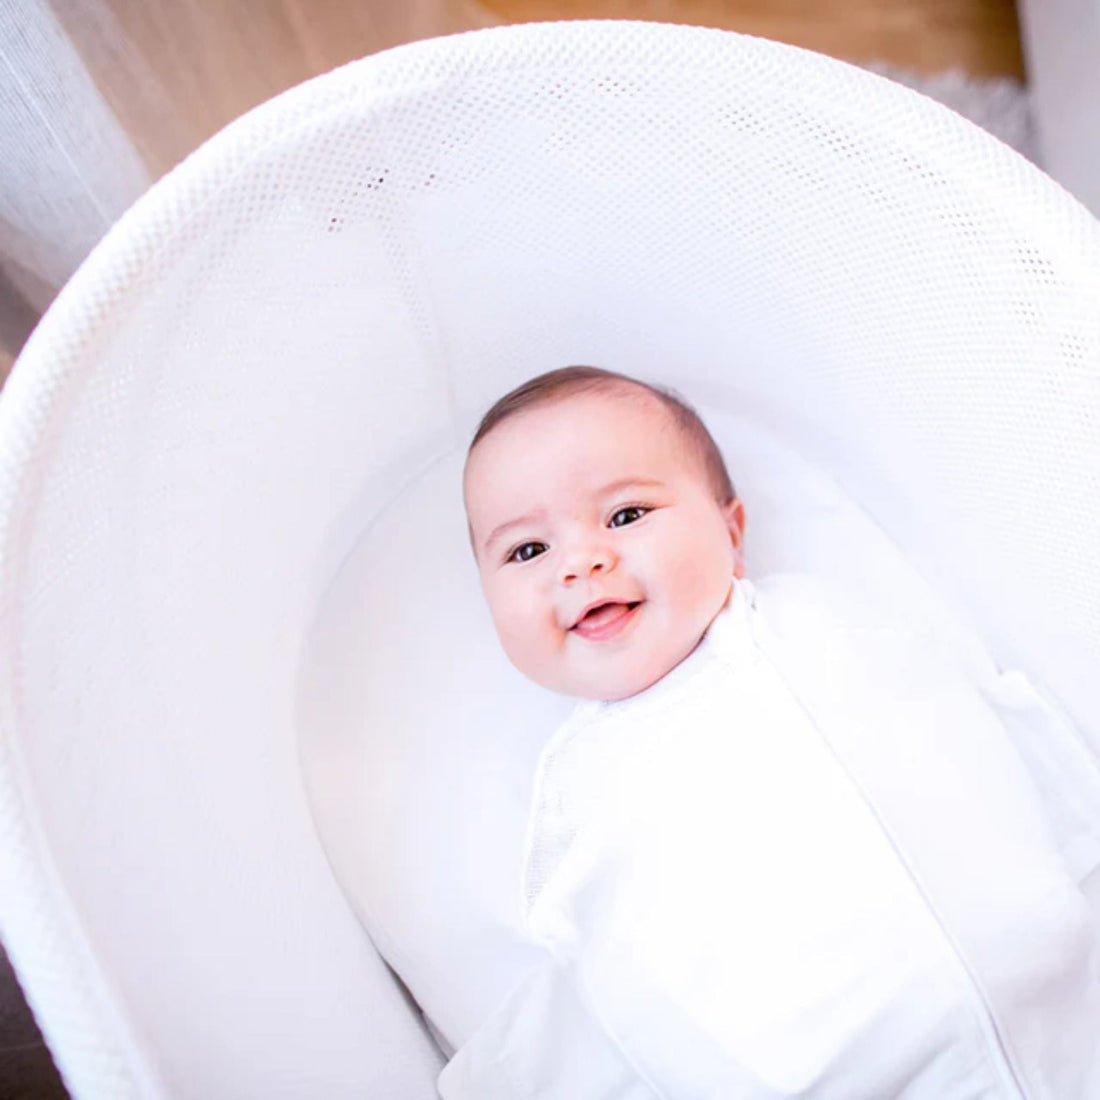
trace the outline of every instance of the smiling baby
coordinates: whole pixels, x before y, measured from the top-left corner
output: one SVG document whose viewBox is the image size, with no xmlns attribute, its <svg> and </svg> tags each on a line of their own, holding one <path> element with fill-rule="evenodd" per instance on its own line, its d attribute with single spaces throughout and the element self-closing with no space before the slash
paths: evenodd
<svg viewBox="0 0 1100 1100">
<path fill-rule="evenodd" d="M 545 954 L 444 1069 L 438 1085 L 445 1100 L 731 1100 L 776 1098 L 950 1100 L 1083 1100 L 1100 1095 L 1100 935 L 1081 884 L 1100 862 L 1100 785 L 1037 699 L 1021 709 L 1019 676 L 1007 711 L 1001 711 L 923 634 L 865 613 L 856 599 L 812 578 L 745 579 L 744 513 L 718 449 L 697 414 L 670 392 L 584 366 L 539 376 L 503 398 L 485 416 L 468 453 L 463 486 L 470 537 L 494 625 L 508 657 L 528 678 L 580 702 L 542 749 L 531 800 L 521 885 L 525 933 Z M 1078 819 L 1034 782 L 1039 759 L 1060 768 L 1059 792 L 1077 790 Z M 1027 763 L 1005 721 L 1035 750 Z"/>
<path fill-rule="evenodd" d="M 467 515 L 483 588 L 504 650 L 519 670 L 548 689 L 578 698 L 618 700 L 648 688 L 690 654 L 730 595 L 732 577 L 743 576 L 744 508 L 734 492 L 722 455 L 696 413 L 679 399 L 607 371 L 576 366 L 540 376 L 511 393 L 486 414 L 470 449 L 464 480 Z"/>
<path fill-rule="evenodd" d="M 1100 777 L 1074 737 L 1017 672 L 980 687 L 930 635 L 883 617 L 828 581 L 794 574 L 749 582 L 744 575 L 745 514 L 717 447 L 696 413 L 672 393 L 593 367 L 570 367 L 531 379 L 489 409 L 467 455 L 463 488 L 470 535 L 485 596 L 506 655 L 529 679 L 580 701 L 542 750 L 530 804 L 521 891 L 526 935 L 545 955 L 454 1057 L 438 1081 L 446 1100 L 603 1097 L 636 1100 L 780 1098 L 975 1100 L 1100 1097 L 1100 934 L 1090 903 L 1100 862 Z"/>
</svg>

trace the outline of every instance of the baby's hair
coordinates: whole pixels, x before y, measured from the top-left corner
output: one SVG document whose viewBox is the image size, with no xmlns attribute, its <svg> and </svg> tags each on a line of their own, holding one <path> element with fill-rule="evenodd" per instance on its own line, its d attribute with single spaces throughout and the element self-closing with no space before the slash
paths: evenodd
<svg viewBox="0 0 1100 1100">
<path fill-rule="evenodd" d="M 677 428 L 695 450 L 702 461 L 709 481 L 719 503 L 723 505 L 730 503 L 736 496 L 723 456 L 700 417 L 691 406 L 672 390 L 647 383 L 616 372 L 589 366 L 571 366 L 553 370 L 534 377 L 500 398 L 483 416 L 467 452 L 468 456 L 485 436 L 502 422 L 527 409 L 578 394 L 632 387 L 648 392 L 670 412 Z"/>
</svg>

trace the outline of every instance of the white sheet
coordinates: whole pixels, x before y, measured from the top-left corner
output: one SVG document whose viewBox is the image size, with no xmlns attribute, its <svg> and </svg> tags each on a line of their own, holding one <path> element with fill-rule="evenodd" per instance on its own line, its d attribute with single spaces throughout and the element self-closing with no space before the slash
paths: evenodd
<svg viewBox="0 0 1100 1100">
<path fill-rule="evenodd" d="M 583 704 L 549 742 L 540 761 L 524 879 L 528 930 L 547 952 L 439 1078 L 446 1100 L 503 1096 L 813 1097 L 882 1098 L 1092 1097 L 1100 1087 L 1100 979 L 1096 930 L 1078 881 L 1096 858 L 1098 800 L 1089 801 L 1089 772 L 1076 785 L 1078 817 L 1052 817 L 1006 726 L 934 638 L 891 627 L 802 578 L 774 578 L 757 593 L 746 583 L 693 657 L 648 692 L 616 705 Z M 1036 705 L 1021 676 L 1001 678 L 1002 695 Z M 1028 724 L 1018 720 L 1016 742 L 1027 741 Z"/>
</svg>

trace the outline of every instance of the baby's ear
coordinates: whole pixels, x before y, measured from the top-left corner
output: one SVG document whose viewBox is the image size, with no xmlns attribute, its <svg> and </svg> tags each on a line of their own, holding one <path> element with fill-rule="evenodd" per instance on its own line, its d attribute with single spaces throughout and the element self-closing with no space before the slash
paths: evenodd
<svg viewBox="0 0 1100 1100">
<path fill-rule="evenodd" d="M 735 556 L 734 571 L 734 576 L 740 579 L 745 576 L 744 553 L 745 509 L 740 499 L 735 496 L 729 503 L 724 506 L 723 512 L 730 534 Z"/>
</svg>

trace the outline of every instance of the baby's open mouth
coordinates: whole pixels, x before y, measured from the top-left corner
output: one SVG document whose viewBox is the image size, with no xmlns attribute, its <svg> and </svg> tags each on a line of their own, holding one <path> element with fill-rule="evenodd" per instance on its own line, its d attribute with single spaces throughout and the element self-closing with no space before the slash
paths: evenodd
<svg viewBox="0 0 1100 1100">
<path fill-rule="evenodd" d="M 618 633 L 626 624 L 642 601 L 627 602 L 623 601 L 604 601 L 588 610 L 574 625 L 571 629 L 577 633 L 592 640 L 602 640 Z"/>
</svg>

